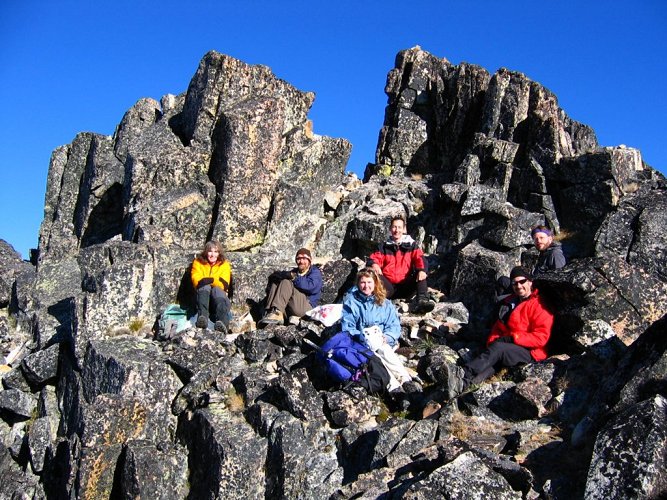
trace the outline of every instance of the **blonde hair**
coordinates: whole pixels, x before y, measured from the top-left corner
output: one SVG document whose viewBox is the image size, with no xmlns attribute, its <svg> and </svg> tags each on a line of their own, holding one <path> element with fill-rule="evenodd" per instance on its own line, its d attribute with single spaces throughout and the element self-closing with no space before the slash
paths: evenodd
<svg viewBox="0 0 667 500">
<path fill-rule="evenodd" d="M 375 301 L 377 305 L 382 305 L 386 297 L 386 290 L 382 282 L 379 278 L 377 274 L 373 269 L 369 268 L 365 268 L 358 272 L 356 280 L 357 288 L 362 277 L 371 277 L 374 282 L 374 287 L 373 294 L 375 297 Z"/>
<path fill-rule="evenodd" d="M 223 250 L 222 245 L 216 240 L 211 240 L 206 243 L 202 251 L 197 257 L 200 261 L 205 263 L 209 261 L 207 255 L 209 251 L 213 250 L 217 250 L 219 254 L 217 262 L 224 263 L 226 260 Z"/>
</svg>

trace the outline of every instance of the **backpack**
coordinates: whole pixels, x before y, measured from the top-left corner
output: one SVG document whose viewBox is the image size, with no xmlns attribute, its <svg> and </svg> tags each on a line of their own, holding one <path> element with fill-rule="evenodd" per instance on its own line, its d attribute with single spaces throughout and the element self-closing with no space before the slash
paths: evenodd
<svg viewBox="0 0 667 500">
<path fill-rule="evenodd" d="M 170 304 L 164 311 L 158 319 L 157 338 L 160 340 L 167 340 L 172 338 L 179 332 L 191 326 L 191 324 L 187 317 L 187 311 L 181 308 L 179 304 Z"/>
<path fill-rule="evenodd" d="M 360 385 L 372 394 L 380 394 L 385 392 L 390 380 L 390 376 L 379 357 L 374 354 L 370 349 L 355 340 L 346 332 L 342 331 L 333 336 L 317 349 L 319 358 L 322 362 L 328 378 L 335 384 L 345 384 L 345 387 L 355 384 Z"/>
</svg>

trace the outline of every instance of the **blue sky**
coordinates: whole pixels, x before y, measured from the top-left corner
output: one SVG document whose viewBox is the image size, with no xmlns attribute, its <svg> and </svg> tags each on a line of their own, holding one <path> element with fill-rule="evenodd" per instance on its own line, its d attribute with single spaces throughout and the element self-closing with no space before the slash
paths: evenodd
<svg viewBox="0 0 667 500">
<path fill-rule="evenodd" d="M 50 155 L 55 146 L 70 143 L 78 132 L 88 131 L 111 135 L 126 110 L 141 98 L 183 93 L 205 52 L 213 49 L 252 64 L 268 65 L 276 75 L 303 90 L 317 93 L 310 115 L 316 133 L 350 139 L 354 149 L 347 169 L 361 174 L 367 162 L 372 162 L 387 99 L 384 90 L 387 72 L 393 67 L 397 52 L 416 45 L 453 63 L 467 62 L 481 65 L 492 73 L 502 66 L 521 72 L 552 90 L 569 116 L 593 127 L 602 146 L 625 144 L 641 150 L 645 161 L 662 172 L 667 172 L 667 145 L 664 122 L 667 115 L 667 3 L 663 0 L 503 0 L 476 0 L 411 2 L 340 0 L 333 2 L 208 1 L 2 0 L 0 7 L 0 95 L 3 102 L 0 129 L 0 235 L 27 258 L 29 249 L 37 246 Z"/>
</svg>

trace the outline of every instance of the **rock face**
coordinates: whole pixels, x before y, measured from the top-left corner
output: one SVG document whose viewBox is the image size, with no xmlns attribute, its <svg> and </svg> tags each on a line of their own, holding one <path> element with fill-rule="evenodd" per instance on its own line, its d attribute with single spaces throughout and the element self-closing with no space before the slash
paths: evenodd
<svg viewBox="0 0 667 500">
<path fill-rule="evenodd" d="M 664 177 L 643 163 L 636 149 L 599 147 L 593 130 L 568 118 L 550 91 L 519 72 L 502 69 L 494 74 L 471 64 L 453 65 L 416 47 L 399 53 L 385 88 L 389 100 L 374 162 L 367 167 L 363 183 L 343 172 L 351 147 L 347 141 L 314 135 L 307 113 L 315 97 L 276 77 L 267 66 L 252 66 L 213 51 L 204 56 L 185 93 L 138 101 L 124 116 L 112 137 L 84 132 L 52 153 L 36 269 L 0 240 L 0 342 L 3 357 L 0 399 L 0 497 L 5 498 L 153 497 L 158 498 L 434 498 L 502 498 L 659 497 L 667 494 L 664 480 L 667 292 Z M 340 301 L 361 263 L 384 237 L 393 215 L 405 215 L 409 231 L 429 256 L 429 284 L 440 301 L 431 314 L 416 316 L 399 300 L 407 368 L 420 376 L 397 393 L 375 397 L 358 387 L 330 390 L 307 340 L 320 344 L 337 329 L 308 320 L 256 330 L 254 325 L 269 273 L 292 265 L 297 248 L 311 247 L 324 275 L 323 301 Z M 495 296 L 495 279 L 520 263 L 531 266 L 537 258 L 528 231 L 541 222 L 555 228 L 569 261 L 564 269 L 541 276 L 537 284 L 557 316 L 547 361 L 505 372 L 455 401 L 444 402 L 445 364 L 478 353 Z M 169 302 L 191 307 L 188 266 L 208 238 L 223 241 L 235 276 L 231 335 L 190 327 L 169 340 L 153 340 L 152 324 Z"/>
</svg>

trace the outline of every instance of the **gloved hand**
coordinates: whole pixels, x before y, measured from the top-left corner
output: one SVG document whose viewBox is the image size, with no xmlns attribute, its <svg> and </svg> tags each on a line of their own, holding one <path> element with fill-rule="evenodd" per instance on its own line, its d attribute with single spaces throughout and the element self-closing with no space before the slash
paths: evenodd
<svg viewBox="0 0 667 500">
<path fill-rule="evenodd" d="M 212 278 L 202 278 L 199 282 L 197 286 L 197 289 L 207 285 L 211 285 L 213 283 L 214 279 Z"/>
<path fill-rule="evenodd" d="M 511 343 L 514 343 L 514 340 L 512 336 L 502 336 L 497 339 L 493 342 Z"/>
<path fill-rule="evenodd" d="M 292 278 L 292 274 L 288 271 L 274 271 L 269 277 L 269 282 L 274 283 L 278 283 L 281 281 L 286 279 L 291 280 Z"/>
</svg>

